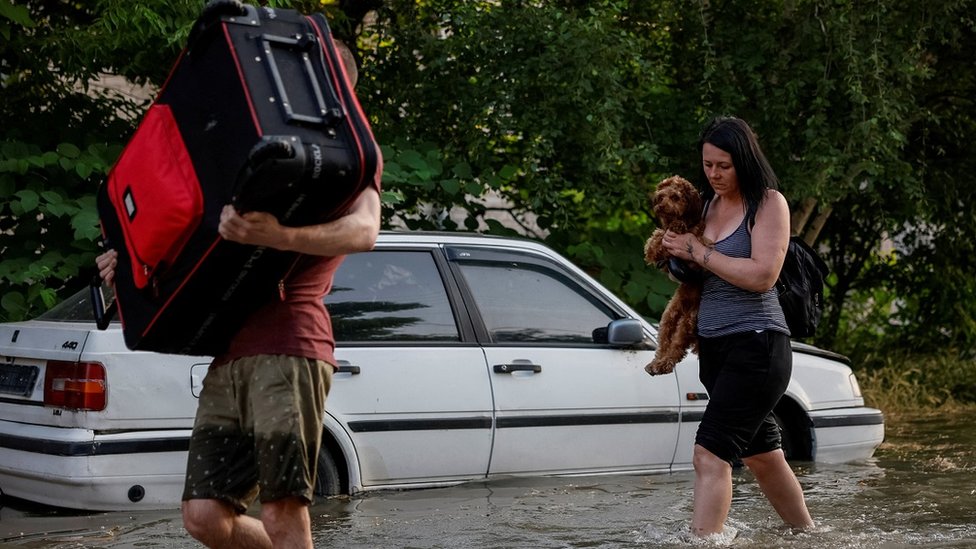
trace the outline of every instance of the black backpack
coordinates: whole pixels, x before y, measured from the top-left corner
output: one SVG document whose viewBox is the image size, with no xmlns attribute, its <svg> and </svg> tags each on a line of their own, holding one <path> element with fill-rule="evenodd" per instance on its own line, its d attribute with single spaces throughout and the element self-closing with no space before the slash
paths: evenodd
<svg viewBox="0 0 976 549">
<path fill-rule="evenodd" d="M 803 338 L 813 336 L 823 313 L 823 296 L 824 278 L 829 272 L 828 267 L 818 255 L 802 238 L 794 236 L 790 240 L 782 269 L 775 285 L 778 291 L 778 297 L 792 337 Z"/>
<path fill-rule="evenodd" d="M 788 327 L 793 338 L 806 338 L 814 335 L 823 313 L 823 297 L 824 279 L 829 272 L 827 265 L 819 256 L 801 237 L 791 236 L 781 272 L 775 285 Z M 748 214 L 750 220 L 749 229 L 755 222 L 755 212 L 750 205 Z"/>
</svg>

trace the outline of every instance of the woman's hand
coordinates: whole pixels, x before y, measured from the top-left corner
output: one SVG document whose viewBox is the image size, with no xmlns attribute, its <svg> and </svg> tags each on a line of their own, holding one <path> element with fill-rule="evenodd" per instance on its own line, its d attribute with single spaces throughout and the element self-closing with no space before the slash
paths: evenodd
<svg viewBox="0 0 976 549">
<path fill-rule="evenodd" d="M 702 258 L 705 247 L 697 237 L 690 233 L 677 234 L 669 230 L 664 233 L 662 242 L 670 255 L 684 261 L 698 264 Z"/>
</svg>

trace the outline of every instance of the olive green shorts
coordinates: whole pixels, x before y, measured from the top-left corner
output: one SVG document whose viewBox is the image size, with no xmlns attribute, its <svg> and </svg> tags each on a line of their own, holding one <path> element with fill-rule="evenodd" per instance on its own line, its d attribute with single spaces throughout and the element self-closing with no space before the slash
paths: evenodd
<svg viewBox="0 0 976 549">
<path fill-rule="evenodd" d="M 332 381 L 332 367 L 324 361 L 281 355 L 260 355 L 239 359 L 210 368 L 204 380 L 190 443 L 183 499 L 219 499 L 230 503 L 242 514 L 258 495 L 263 502 L 295 496 L 312 502 L 317 459 L 321 440 L 325 401 Z"/>
</svg>

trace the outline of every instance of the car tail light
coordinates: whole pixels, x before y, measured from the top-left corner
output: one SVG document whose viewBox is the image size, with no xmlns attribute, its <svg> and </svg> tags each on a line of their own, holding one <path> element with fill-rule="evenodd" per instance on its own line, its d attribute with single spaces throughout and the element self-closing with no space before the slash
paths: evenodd
<svg viewBox="0 0 976 549">
<path fill-rule="evenodd" d="M 849 375 L 849 380 L 852 390 L 854 398 L 862 398 L 862 393 L 856 377 L 853 373 Z"/>
<path fill-rule="evenodd" d="M 44 405 L 79 410 L 100 411 L 106 407 L 106 380 L 105 369 L 102 364 L 93 362 L 75 362 L 49 361 L 47 365 L 44 390 Z"/>
</svg>

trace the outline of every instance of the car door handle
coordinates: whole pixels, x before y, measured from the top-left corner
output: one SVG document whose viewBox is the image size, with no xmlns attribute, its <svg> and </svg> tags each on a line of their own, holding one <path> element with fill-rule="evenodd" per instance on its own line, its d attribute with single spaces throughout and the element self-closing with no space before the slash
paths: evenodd
<svg viewBox="0 0 976 549">
<path fill-rule="evenodd" d="M 334 373 L 338 374 L 341 373 L 347 373 L 352 375 L 356 375 L 360 374 L 361 368 L 358 366 L 351 365 L 348 361 L 338 360 L 335 369 Z"/>
<path fill-rule="evenodd" d="M 535 373 L 540 373 L 542 369 L 542 366 L 525 362 L 518 362 L 520 363 L 502 364 L 497 364 L 493 366 L 493 371 L 496 373 L 510 373 L 518 371 L 529 371 Z"/>
</svg>

